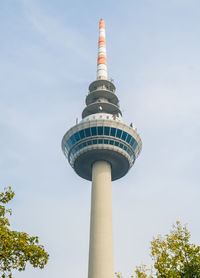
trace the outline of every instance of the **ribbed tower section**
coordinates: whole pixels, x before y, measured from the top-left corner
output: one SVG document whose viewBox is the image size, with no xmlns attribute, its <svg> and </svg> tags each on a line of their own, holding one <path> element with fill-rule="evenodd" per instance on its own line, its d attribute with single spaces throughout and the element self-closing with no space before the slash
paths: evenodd
<svg viewBox="0 0 200 278">
<path fill-rule="evenodd" d="M 134 125 L 129 126 L 123 123 L 122 117 L 122 113 L 119 106 L 119 100 L 115 93 L 115 87 L 113 83 L 107 79 L 106 45 L 105 34 L 105 24 L 101 18 L 99 25 L 98 57 L 97 64 L 97 79 L 90 84 L 88 94 L 86 98 L 86 106 L 82 113 L 82 120 L 77 124 L 67 131 L 62 140 L 62 149 L 70 164 L 78 175 L 83 178 L 92 182 L 91 205 L 89 260 L 88 278 L 114 278 L 113 255 L 112 218 L 112 205 L 111 182 L 124 176 L 133 165 L 142 148 L 142 143 Z"/>
</svg>

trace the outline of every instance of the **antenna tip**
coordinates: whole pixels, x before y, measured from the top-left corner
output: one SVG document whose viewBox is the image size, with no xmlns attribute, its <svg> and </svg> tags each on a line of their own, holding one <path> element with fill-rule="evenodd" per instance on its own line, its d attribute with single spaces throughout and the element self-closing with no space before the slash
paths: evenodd
<svg viewBox="0 0 200 278">
<path fill-rule="evenodd" d="M 105 24 L 103 19 L 101 18 L 99 22 L 99 29 L 104 28 L 105 30 Z"/>
</svg>

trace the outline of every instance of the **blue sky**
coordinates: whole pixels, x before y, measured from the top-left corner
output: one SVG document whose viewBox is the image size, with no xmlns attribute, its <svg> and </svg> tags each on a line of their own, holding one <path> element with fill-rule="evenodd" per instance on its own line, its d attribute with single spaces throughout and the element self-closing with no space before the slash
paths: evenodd
<svg viewBox="0 0 200 278">
<path fill-rule="evenodd" d="M 76 117 L 80 119 L 89 85 L 96 77 L 96 67 L 98 28 L 98 19 L 103 18 L 106 24 L 108 66 L 109 76 L 114 79 L 125 123 L 134 122 L 143 141 L 143 150 L 131 171 L 122 179 L 113 183 L 113 217 L 115 270 L 123 272 L 125 277 L 129 277 L 136 265 L 142 263 L 150 263 L 149 254 L 150 240 L 159 233 L 166 234 L 176 220 L 187 223 L 195 243 L 200 244 L 199 200 L 200 188 L 199 160 L 200 120 L 199 106 L 200 100 L 200 60 L 199 1 L 190 0 L 81 1 L 1 0 L 0 5 L 0 31 L 1 35 L 0 68 L 0 122 L 1 131 L 0 144 L 0 175 L 2 188 L 11 185 L 17 194 L 10 205 L 13 210 L 12 223 L 14 228 L 40 237 L 41 243 L 45 245 L 51 256 L 45 270 L 38 270 L 28 267 L 26 272 L 14 274 L 16 278 L 69 277 L 87 277 L 89 233 L 90 191 L 90 183 L 81 179 L 73 172 L 61 151 L 61 139 L 65 132 L 75 123 Z"/>
</svg>

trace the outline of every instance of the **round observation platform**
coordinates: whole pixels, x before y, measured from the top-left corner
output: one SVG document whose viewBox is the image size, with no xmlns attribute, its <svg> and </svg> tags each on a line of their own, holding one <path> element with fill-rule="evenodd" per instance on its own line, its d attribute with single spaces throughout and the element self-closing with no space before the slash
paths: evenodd
<svg viewBox="0 0 200 278">
<path fill-rule="evenodd" d="M 118 114 L 120 113 L 122 115 L 121 111 L 117 105 L 105 101 L 100 99 L 95 102 L 88 105 L 87 106 L 83 111 L 82 114 L 82 118 L 84 118 L 92 114 L 104 112 L 105 113 L 109 113 L 115 115 L 113 114 Z"/>
<path fill-rule="evenodd" d="M 126 125 L 119 119 L 115 118 L 113 119 L 110 114 L 102 113 L 96 113 L 85 118 L 78 124 L 72 127 L 64 136 L 62 142 L 62 149 L 72 167 L 79 176 L 87 180 L 92 180 L 92 164 L 96 161 L 104 160 L 110 163 L 111 169 L 112 181 L 116 180 L 122 177 L 127 173 L 134 163 L 142 148 L 142 143 L 140 138 L 136 131 L 136 129 Z"/>
</svg>

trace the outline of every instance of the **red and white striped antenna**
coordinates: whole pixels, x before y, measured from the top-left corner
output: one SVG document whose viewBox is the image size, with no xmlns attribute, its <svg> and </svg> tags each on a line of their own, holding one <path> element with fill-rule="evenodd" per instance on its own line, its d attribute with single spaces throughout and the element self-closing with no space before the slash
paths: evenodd
<svg viewBox="0 0 200 278">
<path fill-rule="evenodd" d="M 107 70 L 106 53 L 106 47 L 105 30 L 105 25 L 104 20 L 101 19 L 99 23 L 99 34 L 98 47 L 98 51 L 97 68 L 97 79 L 107 79 Z"/>
</svg>

